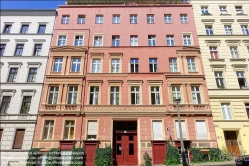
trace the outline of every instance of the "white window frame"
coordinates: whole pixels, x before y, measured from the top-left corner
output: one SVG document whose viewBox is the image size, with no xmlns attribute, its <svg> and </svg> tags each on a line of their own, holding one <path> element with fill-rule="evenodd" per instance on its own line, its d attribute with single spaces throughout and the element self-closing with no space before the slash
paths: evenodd
<svg viewBox="0 0 249 166">
<path fill-rule="evenodd" d="M 170 72 L 178 72 L 178 69 L 177 58 L 170 58 L 169 60 Z"/>
<path fill-rule="evenodd" d="M 230 53 L 231 53 L 233 59 L 239 59 L 240 58 L 239 55 L 238 47 L 237 46 L 233 46 L 228 49 L 230 49 Z"/>
<path fill-rule="evenodd" d="M 120 24 L 120 15 L 118 14 L 114 14 L 112 18 L 112 23 L 115 24 Z"/>
<path fill-rule="evenodd" d="M 44 123 L 44 129 L 43 136 L 43 140 L 51 140 L 53 137 L 54 121 L 55 120 L 45 120 Z M 50 134 L 50 131 L 52 133 L 51 136 L 51 138 L 49 138 Z M 47 134 L 46 131 L 46 127 L 47 129 Z M 47 123 L 48 121 L 48 125 Z"/>
<path fill-rule="evenodd" d="M 244 88 L 243 86 L 239 88 L 243 89 L 247 89 L 248 87 L 247 80 L 246 82 L 245 72 L 243 71 L 236 71 L 237 81 L 238 79 L 238 85 L 239 83 L 239 78 L 243 78 L 244 80 L 245 87 Z"/>
<path fill-rule="evenodd" d="M 188 23 L 188 18 L 187 14 L 180 14 L 180 19 L 181 23 Z"/>
<path fill-rule="evenodd" d="M 180 102 L 181 103 L 182 103 L 181 90 L 181 86 L 179 86 L 175 85 L 177 86 L 172 86 L 172 101 L 174 101 L 176 99 L 181 99 Z"/>
<path fill-rule="evenodd" d="M 84 36 L 82 35 L 79 35 L 75 36 L 75 46 L 83 46 Z M 77 40 L 77 38 L 78 38 L 78 39 Z"/>
<path fill-rule="evenodd" d="M 212 47 L 214 46 L 210 47 L 209 48 L 211 59 L 215 59 L 219 59 L 218 48 L 216 47 Z M 217 55 L 217 58 L 216 57 L 215 55 Z"/>
<path fill-rule="evenodd" d="M 140 92 L 140 86 L 132 86 L 130 87 L 131 89 L 131 95 L 130 93 L 131 97 L 131 105 L 139 105 L 141 102 L 141 100 L 140 102 L 141 98 L 140 95 L 141 97 Z M 135 94 L 135 103 L 133 104 L 132 103 L 132 94 Z M 132 90 L 133 89 L 135 90 Z"/>
<path fill-rule="evenodd" d="M 64 140 L 72 140 L 74 138 L 75 130 L 75 121 L 73 120 L 67 120 L 66 122 L 65 120 L 64 134 Z M 70 138 L 70 133 L 72 130 L 73 128 L 73 138 Z M 68 130 L 68 135 L 67 136 L 65 135 L 67 128 Z M 69 122 L 69 124 L 66 123 Z"/>
<path fill-rule="evenodd" d="M 163 137 L 163 125 L 162 120 L 153 120 L 152 122 L 153 136 L 153 140 L 161 140 L 165 139 Z"/>
<path fill-rule="evenodd" d="M 119 105 L 120 101 L 120 87 L 118 86 L 111 86 L 110 89 L 110 105 Z M 113 95 L 113 100 L 112 98 Z"/>
<path fill-rule="evenodd" d="M 78 86 L 69 86 L 68 88 L 68 99 L 67 104 L 77 104 L 77 100 L 78 90 Z M 71 100 L 69 97 L 70 95 L 71 94 L 72 94 L 71 96 Z M 70 99 L 71 102 L 69 102 L 69 98 Z M 72 90 L 69 89 L 73 88 L 72 89 Z"/>
<path fill-rule="evenodd" d="M 225 120 L 232 120 L 233 118 L 231 109 L 230 104 L 226 103 L 222 103 L 221 106 L 223 118 Z"/>
<path fill-rule="evenodd" d="M 77 22 L 77 24 L 85 24 L 85 17 L 86 19 L 85 15 L 78 15 Z"/>
<path fill-rule="evenodd" d="M 130 68 L 131 71 L 129 72 L 134 73 L 138 73 L 139 72 L 139 59 L 137 58 L 131 58 L 130 61 L 130 66 L 131 64 Z M 138 71 L 137 69 L 138 72 L 136 72 L 136 65 L 137 63 Z M 131 67 L 133 64 L 133 68 L 134 70 L 133 72 Z M 136 63 L 136 61 L 137 61 L 137 62 Z M 131 63 L 131 62 L 132 62 L 133 63 Z"/>
<path fill-rule="evenodd" d="M 138 36 L 130 36 L 130 46 L 138 46 Z"/>
<path fill-rule="evenodd" d="M 148 46 L 156 46 L 156 36 L 154 35 L 149 35 L 148 38 Z"/>
<path fill-rule="evenodd" d="M 92 73 L 100 73 L 101 71 L 101 59 L 92 59 Z"/>
<path fill-rule="evenodd" d="M 155 23 L 155 19 L 154 14 L 147 14 L 147 24 L 154 24 Z"/>
<path fill-rule="evenodd" d="M 186 58 L 187 62 L 188 72 L 196 72 L 197 71 L 195 62 L 195 58 Z"/>
<path fill-rule="evenodd" d="M 243 14 L 243 7 L 241 6 L 235 6 L 236 14 Z"/>
<path fill-rule="evenodd" d="M 248 35 L 249 33 L 248 26 L 246 25 L 241 25 L 242 32 L 244 35 Z"/>
<path fill-rule="evenodd" d="M 191 90 L 192 96 L 193 104 L 202 104 L 202 102 L 200 88 L 199 86 L 191 86 Z M 198 93 L 199 95 L 200 98 L 198 100 Z"/>
<path fill-rule="evenodd" d="M 71 72 L 80 72 L 81 66 L 81 59 L 79 58 L 72 58 L 72 63 Z M 74 64 L 75 66 L 74 71 L 73 68 Z"/>
<path fill-rule="evenodd" d="M 186 141 L 187 137 L 186 124 L 185 120 L 181 120 L 180 122 L 181 122 L 182 133 L 183 139 L 185 139 Z M 176 119 L 175 123 L 176 135 L 177 140 L 181 139 L 180 138 L 180 133 L 178 121 Z"/>
<path fill-rule="evenodd" d="M 119 73 L 120 71 L 120 59 L 111 59 L 111 72 L 114 73 Z"/>
<path fill-rule="evenodd" d="M 192 45 L 191 36 L 192 35 L 183 35 L 183 42 L 184 46 L 191 46 Z"/>
<path fill-rule="evenodd" d="M 98 86 L 90 86 L 90 90 L 89 103 L 90 105 L 94 105 L 98 105 L 100 92 L 98 91 L 100 91 L 100 87 Z M 93 96 L 93 103 L 91 104 L 90 103 L 91 97 L 91 93 Z M 91 91 L 91 88 L 93 88 L 93 91 Z"/>
<path fill-rule="evenodd" d="M 195 123 L 196 127 L 197 139 L 200 140 L 207 140 L 208 139 L 208 135 L 207 128 L 205 120 L 199 120 L 201 121 L 196 121 Z M 200 122 L 204 124 L 203 128 L 202 126 L 201 128 L 200 132 L 199 130 L 198 132 L 197 122 Z M 204 131 L 206 132 L 203 132 Z"/>
<path fill-rule="evenodd" d="M 61 46 L 66 46 L 66 41 L 67 37 L 64 35 L 60 35 L 58 38 L 58 44 L 56 45 Z"/>
<path fill-rule="evenodd" d="M 225 33 L 228 35 L 232 35 L 233 34 L 232 27 L 231 25 L 224 25 Z"/>
<path fill-rule="evenodd" d="M 164 23 L 172 23 L 172 15 L 170 14 L 165 14 L 164 17 Z"/>
<path fill-rule="evenodd" d="M 152 65 L 152 71 L 149 71 L 153 73 L 158 72 L 158 59 L 156 58 L 149 58 L 149 70 L 151 65 Z"/>
<path fill-rule="evenodd" d="M 228 14 L 226 6 L 220 6 L 219 9 L 220 9 L 220 13 L 223 14 Z"/>
<path fill-rule="evenodd" d="M 50 87 L 48 99 L 48 104 L 57 104 L 58 96 L 59 86 L 51 86 Z M 50 95 L 53 95 L 52 99 L 52 103 L 49 103 Z M 53 91 L 51 91 L 51 88 L 53 87 Z M 55 99 L 56 96 L 56 101 Z"/>
<path fill-rule="evenodd" d="M 95 22 L 95 24 L 103 24 L 104 20 L 104 16 L 102 15 L 96 15 Z"/>
<path fill-rule="evenodd" d="M 207 25 L 205 26 L 206 34 L 209 35 L 213 35 L 214 34 L 213 30 L 212 25 Z"/>
<path fill-rule="evenodd" d="M 150 93 L 151 97 L 151 105 L 156 105 L 160 105 L 160 87 L 158 86 L 152 86 L 150 87 L 150 91 L 151 95 Z M 152 101 L 152 97 L 153 95 L 151 94 L 154 94 L 154 99 L 155 103 L 153 104 Z"/>
<path fill-rule="evenodd" d="M 113 35 L 112 38 L 112 46 L 120 46 L 120 36 L 116 35 Z"/>
<path fill-rule="evenodd" d="M 215 77 L 215 81 L 217 86 L 217 88 L 225 87 L 224 78 L 223 76 L 223 72 L 221 71 L 215 71 L 214 73 Z"/>
<path fill-rule="evenodd" d="M 63 66 L 63 58 L 56 58 L 54 60 L 53 72 L 61 72 L 62 71 L 62 66 Z M 59 61 L 56 61 L 58 59 Z M 55 67 L 57 68 L 55 69 Z M 57 66 L 57 67 L 56 66 Z"/>
<path fill-rule="evenodd" d="M 174 40 L 174 36 L 172 35 L 167 35 L 166 38 L 167 46 L 174 46 L 175 44 Z"/>
<path fill-rule="evenodd" d="M 70 16 L 68 15 L 63 15 L 62 18 L 62 24 L 69 24 L 69 22 Z"/>
<path fill-rule="evenodd" d="M 137 24 L 138 22 L 138 18 L 136 14 L 131 14 L 130 17 L 130 24 Z"/>
<path fill-rule="evenodd" d="M 201 6 L 201 10 L 202 14 L 206 14 L 209 13 L 208 7 L 207 6 L 203 6 L 202 8 Z"/>
<path fill-rule="evenodd" d="M 101 36 L 94 36 L 94 45 L 95 47 L 99 47 L 103 46 L 103 37 Z"/>
</svg>

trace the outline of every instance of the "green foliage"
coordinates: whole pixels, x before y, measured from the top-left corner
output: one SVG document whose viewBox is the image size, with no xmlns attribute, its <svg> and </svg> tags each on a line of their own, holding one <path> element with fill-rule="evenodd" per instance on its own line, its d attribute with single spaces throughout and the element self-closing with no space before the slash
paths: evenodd
<svg viewBox="0 0 249 166">
<path fill-rule="evenodd" d="M 38 148 L 32 148 L 34 149 L 30 149 L 28 153 L 28 157 L 27 161 L 26 166 L 36 166 L 38 162 L 38 160 L 40 153 L 40 149 Z"/>
<path fill-rule="evenodd" d="M 49 150 L 47 154 L 46 165 L 47 166 L 57 166 L 61 163 L 60 156 L 60 152 L 58 148 L 53 148 Z"/>
<path fill-rule="evenodd" d="M 195 163 L 199 163 L 203 162 L 203 158 L 202 160 L 203 156 L 203 155 L 200 149 L 199 148 L 195 148 L 191 147 L 190 150 L 190 151 L 192 155 L 192 162 Z"/>
<path fill-rule="evenodd" d="M 70 166 L 82 166 L 84 162 L 83 158 L 84 154 L 83 148 L 74 148 L 72 151 Z"/>
<path fill-rule="evenodd" d="M 231 155 L 228 151 L 226 146 L 223 146 L 221 150 L 221 160 L 227 161 L 231 161 L 233 159 Z"/>
<path fill-rule="evenodd" d="M 105 148 L 98 148 L 96 151 L 95 159 L 94 164 L 96 166 L 113 166 L 113 152 L 111 147 L 107 147 Z"/>
<path fill-rule="evenodd" d="M 210 161 L 214 162 L 218 161 L 222 161 L 220 154 L 221 154 L 221 150 L 218 148 L 210 148 L 209 154 L 210 160 Z"/>
<path fill-rule="evenodd" d="M 149 154 L 145 152 L 143 156 L 144 160 L 145 161 L 144 166 L 152 166 L 152 162 L 151 164 L 152 159 L 149 155 Z"/>
<path fill-rule="evenodd" d="M 171 146 L 169 142 L 167 142 L 167 149 L 166 154 L 165 165 L 167 166 L 172 165 L 176 165 L 180 164 L 180 156 L 178 152 L 178 149 L 176 147 L 172 146 Z"/>
</svg>

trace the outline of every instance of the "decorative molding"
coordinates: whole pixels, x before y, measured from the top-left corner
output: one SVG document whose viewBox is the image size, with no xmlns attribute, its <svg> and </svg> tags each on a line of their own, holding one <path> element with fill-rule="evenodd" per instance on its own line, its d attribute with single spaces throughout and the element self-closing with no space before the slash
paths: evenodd
<svg viewBox="0 0 249 166">
<path fill-rule="evenodd" d="M 214 23 L 215 21 L 215 19 L 201 19 L 202 22 L 209 23 Z"/>
<path fill-rule="evenodd" d="M 33 98 L 36 92 L 36 90 L 34 89 L 21 89 L 21 96 L 23 96 L 23 93 L 31 94 L 29 93 L 33 94 L 33 96 L 32 94 Z"/>
<path fill-rule="evenodd" d="M 242 62 L 240 61 L 245 62 L 246 60 L 246 58 L 230 58 L 231 63 L 232 62 L 235 61 L 239 61 Z"/>
<path fill-rule="evenodd" d="M 142 84 L 143 82 L 143 80 L 128 80 L 126 81 L 130 84 Z"/>
<path fill-rule="evenodd" d="M 15 42 L 28 42 L 28 39 L 15 39 Z"/>
<path fill-rule="evenodd" d="M 249 23 L 249 19 L 237 19 L 237 22 L 241 22 L 246 23 L 244 22 Z"/>
<path fill-rule="evenodd" d="M 98 83 L 102 84 L 103 82 L 103 80 L 87 80 L 88 83 Z"/>
<path fill-rule="evenodd" d="M 147 83 L 150 84 L 162 84 L 163 82 L 163 80 L 147 80 Z"/>
<path fill-rule="evenodd" d="M 242 40 L 243 43 L 247 46 L 249 46 L 249 40 Z"/>
<path fill-rule="evenodd" d="M 208 47 L 209 46 L 220 46 L 221 40 L 205 40 L 205 41 Z"/>
<path fill-rule="evenodd" d="M 223 58 L 219 59 L 209 59 L 210 62 L 214 61 L 215 63 L 215 61 L 220 62 L 224 62 L 226 60 Z"/>
<path fill-rule="evenodd" d="M 0 39 L 1 44 L 3 42 L 9 42 L 11 40 L 7 39 Z"/>
<path fill-rule="evenodd" d="M 123 82 L 123 80 L 107 80 L 108 84 L 108 86 L 111 84 L 117 83 L 118 84 L 122 84 Z"/>
<path fill-rule="evenodd" d="M 86 52 L 87 50 L 87 48 L 82 46 L 54 46 L 50 48 L 50 51 L 53 52 Z"/>
<path fill-rule="evenodd" d="M 205 80 L 202 78 L 167 78 L 167 82 L 180 82 L 178 83 L 187 82 L 202 82 Z"/>
<path fill-rule="evenodd" d="M 27 62 L 28 66 L 27 64 L 27 68 L 28 68 L 33 65 L 38 65 L 39 67 L 39 69 L 42 64 L 41 62 Z"/>
<path fill-rule="evenodd" d="M 46 40 L 44 39 L 33 39 L 33 42 L 46 42 Z"/>
<path fill-rule="evenodd" d="M 128 76 L 128 73 L 87 73 L 86 76 L 90 77 L 94 77 L 101 76 L 101 77 L 106 76 L 121 77 Z"/>
<path fill-rule="evenodd" d="M 228 44 L 226 45 L 229 46 L 235 45 L 239 46 L 241 42 L 241 40 L 226 40 L 224 41 Z"/>
<path fill-rule="evenodd" d="M 16 90 L 14 89 L 0 89 L 0 97 L 1 97 L 3 93 L 8 93 L 6 94 L 12 93 L 12 96 L 13 98 L 16 92 Z"/>
<path fill-rule="evenodd" d="M 22 62 L 8 62 L 8 67 L 12 66 L 13 65 L 21 67 L 23 64 Z"/>
<path fill-rule="evenodd" d="M 122 58 L 123 54 L 122 52 L 113 52 L 109 53 L 110 58 L 112 56 L 121 56 Z"/>
<path fill-rule="evenodd" d="M 210 66 L 212 70 L 213 71 L 215 70 L 213 69 L 218 70 L 222 70 L 226 71 L 226 64 L 214 64 L 210 65 Z"/>
<path fill-rule="evenodd" d="M 234 19 L 220 19 L 220 22 L 227 22 L 231 23 L 234 22 Z"/>
<path fill-rule="evenodd" d="M 233 64 L 231 65 L 234 71 L 239 70 L 244 70 L 248 71 L 248 65 L 246 64 Z"/>
<path fill-rule="evenodd" d="M 93 56 L 99 56 L 103 57 L 104 55 L 104 53 L 102 52 L 90 52 L 90 55 Z"/>
</svg>

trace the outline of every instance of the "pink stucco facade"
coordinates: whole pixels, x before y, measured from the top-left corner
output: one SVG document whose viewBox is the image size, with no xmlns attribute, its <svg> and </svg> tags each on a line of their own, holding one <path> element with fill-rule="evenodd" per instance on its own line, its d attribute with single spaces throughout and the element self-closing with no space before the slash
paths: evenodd
<svg viewBox="0 0 249 166">
<path fill-rule="evenodd" d="M 185 137 L 186 147 L 192 146 L 201 147 L 217 147 L 216 139 L 207 90 L 200 51 L 198 46 L 198 42 L 191 4 L 171 4 L 163 6 L 141 5 L 132 6 L 116 5 L 103 6 L 93 5 L 82 6 L 78 5 L 69 5 L 59 6 L 52 41 L 52 50 L 48 64 L 46 78 L 35 135 L 33 147 L 43 147 L 45 151 L 52 147 L 59 147 L 59 141 L 63 139 L 65 120 L 74 120 L 75 126 L 73 136 L 70 140 L 74 140 L 77 147 L 96 141 L 99 147 L 112 146 L 114 153 L 114 164 L 119 165 L 138 165 L 143 163 L 143 153 L 148 151 L 154 164 L 160 164 L 165 158 L 157 158 L 156 147 L 165 146 L 165 141 L 170 139 L 172 144 L 178 146 L 176 127 L 177 114 L 176 107 L 173 101 L 173 87 L 179 87 L 181 96 L 181 104 L 179 105 L 181 117 L 185 124 Z M 45 120 L 54 120 L 54 131 L 52 139 L 43 141 L 42 136 Z M 59 85 L 58 104 L 47 104 L 50 86 Z M 68 87 L 73 86 L 78 86 L 77 103 L 72 106 L 66 102 L 68 97 Z M 70 70 L 73 58 L 81 58 L 81 68 L 77 75 Z M 118 105 L 111 105 L 111 91 L 112 87 L 119 88 Z M 63 71 L 59 73 L 52 72 L 55 62 L 55 58 L 63 58 L 62 65 Z M 138 104 L 132 104 L 133 98 L 131 94 L 133 87 L 137 87 L 139 91 Z M 138 59 L 138 72 L 131 72 L 131 59 Z M 157 59 L 157 72 L 150 72 L 150 59 Z M 177 72 L 170 71 L 170 62 L 171 58 L 176 59 L 177 67 Z M 151 91 L 154 87 L 158 88 L 157 103 L 153 103 Z M 156 46 L 148 46 L 148 35 L 155 36 L 156 40 Z M 83 36 L 83 46 L 75 46 L 75 36 Z M 130 46 L 130 36 L 138 36 L 138 46 Z M 112 60 L 118 60 L 119 68 L 118 72 L 112 72 Z M 119 142 L 119 136 L 123 139 L 126 135 L 133 136 L 135 141 Z M 58 46 L 59 36 L 66 36 L 66 46 Z M 119 36 L 120 46 L 112 46 L 112 36 Z M 167 46 L 166 36 L 174 36 L 174 46 Z M 102 37 L 102 46 L 94 46 L 94 40 L 95 36 Z M 197 87 L 199 96 L 200 100 L 193 101 L 193 87 Z M 184 46 L 183 35 L 190 36 L 191 46 Z M 128 149 L 123 158 L 132 158 L 135 152 L 135 159 L 125 161 L 117 155 L 123 155 L 126 144 Z M 120 15 L 120 24 L 112 24 L 112 15 Z M 154 122 L 161 125 L 160 136 L 156 137 Z M 78 15 L 85 15 L 85 24 L 77 24 Z M 103 24 L 95 24 L 96 15 L 103 15 Z M 189 59 L 194 59 L 195 71 L 189 71 Z M 164 15 L 172 15 L 172 23 L 164 23 Z M 147 14 L 154 15 L 154 23 L 147 24 Z M 137 15 L 137 24 L 130 24 L 130 15 Z M 69 24 L 62 24 L 62 16 L 69 16 Z M 187 16 L 187 23 L 181 23 L 180 18 L 182 14 Z M 204 126 L 203 131 L 198 130 L 197 122 L 203 122 Z M 100 65 L 96 73 L 93 68 L 95 59 Z M 97 87 L 97 96 L 92 101 L 93 87 Z M 89 127 L 92 122 L 96 123 L 95 129 L 91 127 L 91 134 L 89 134 Z M 127 145 L 132 144 L 133 151 L 129 151 L 131 147 Z M 160 150 L 165 154 L 164 148 Z M 205 134 L 204 138 L 199 135 Z"/>
</svg>

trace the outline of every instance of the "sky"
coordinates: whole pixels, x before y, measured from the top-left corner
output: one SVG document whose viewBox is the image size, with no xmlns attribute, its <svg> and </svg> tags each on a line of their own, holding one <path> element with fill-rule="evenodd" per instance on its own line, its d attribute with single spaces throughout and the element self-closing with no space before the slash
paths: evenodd
<svg viewBox="0 0 249 166">
<path fill-rule="evenodd" d="M 66 0 L 0 0 L 0 8 L 3 9 L 54 9 L 58 8 L 58 5 L 64 5 Z"/>
</svg>

